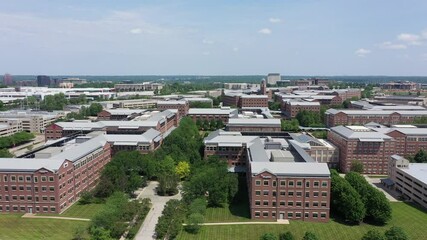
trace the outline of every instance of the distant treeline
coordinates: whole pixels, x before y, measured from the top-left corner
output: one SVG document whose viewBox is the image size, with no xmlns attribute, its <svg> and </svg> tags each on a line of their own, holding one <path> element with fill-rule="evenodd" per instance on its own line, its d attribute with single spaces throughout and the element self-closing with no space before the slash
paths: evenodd
<svg viewBox="0 0 427 240">
<path fill-rule="evenodd" d="M 106 81 L 119 82 L 127 80 L 135 82 L 156 81 L 187 81 L 192 82 L 196 81 L 198 82 L 202 81 L 207 82 L 248 82 L 252 83 L 256 82 L 260 82 L 261 79 L 266 77 L 267 73 L 264 75 L 237 75 L 211 76 L 189 75 L 140 75 L 118 76 L 83 76 L 85 75 L 73 76 L 66 75 L 60 76 L 51 76 L 51 78 L 56 78 L 77 77 L 91 81 Z M 367 83 L 380 83 L 394 81 L 410 81 L 422 83 L 427 83 L 427 77 L 419 76 L 294 76 L 282 75 L 282 79 L 292 80 L 316 77 L 317 78 L 325 78 L 335 81 L 337 81 Z M 36 80 L 36 75 L 14 75 L 13 77 L 14 81 L 27 80 Z"/>
</svg>

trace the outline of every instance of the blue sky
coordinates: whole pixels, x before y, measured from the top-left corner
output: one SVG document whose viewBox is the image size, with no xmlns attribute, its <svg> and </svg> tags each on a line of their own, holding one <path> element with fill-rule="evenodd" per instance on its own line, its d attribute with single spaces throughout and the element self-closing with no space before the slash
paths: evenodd
<svg viewBox="0 0 427 240">
<path fill-rule="evenodd" d="M 427 0 L 327 0 L 239 1 L 235 0 L 221 1 L 161 1 L 125 0 L 121 1 L 99 0 L 48 1 L 44 0 L 0 1 L 0 72 L 8 72 L 12 74 L 91 75 L 146 75 L 150 74 L 173 75 L 181 74 L 228 75 L 265 74 L 269 72 L 279 72 L 283 75 L 401 75 L 427 76 Z"/>
</svg>

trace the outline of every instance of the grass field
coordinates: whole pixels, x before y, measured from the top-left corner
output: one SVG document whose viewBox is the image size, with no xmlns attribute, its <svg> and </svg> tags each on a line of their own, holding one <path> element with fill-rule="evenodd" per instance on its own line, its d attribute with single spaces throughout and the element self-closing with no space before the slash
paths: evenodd
<svg viewBox="0 0 427 240">
<path fill-rule="evenodd" d="M 301 239 L 306 231 L 311 231 L 317 234 L 321 240 L 339 239 L 358 240 L 371 228 L 376 228 L 383 232 L 392 226 L 398 226 L 403 228 L 410 237 L 411 240 L 422 240 L 426 239 L 427 233 L 427 213 L 408 204 L 404 203 L 391 203 L 393 210 L 393 219 L 385 226 L 380 227 L 364 224 L 357 226 L 350 226 L 342 224 L 332 220 L 328 223 L 314 223 L 298 221 L 293 221 L 288 225 L 243 225 L 221 226 L 203 226 L 200 233 L 196 235 L 190 234 L 184 231 L 181 232 L 177 239 L 183 240 L 204 239 L 227 240 L 225 239 L 242 240 L 258 240 L 263 233 L 270 232 L 277 234 L 287 231 L 291 231 L 295 235 L 296 239 Z M 214 215 L 217 222 L 228 221 L 234 217 L 229 217 L 230 211 L 221 209 L 209 209 L 206 216 L 208 222 L 212 220 Z"/>
<path fill-rule="evenodd" d="M 75 229 L 79 227 L 83 227 L 86 228 L 90 222 L 73 221 L 67 220 L 43 219 L 27 219 L 21 218 L 22 215 L 16 214 L 0 214 L 0 239 L 3 240 L 11 239 L 16 240 L 36 240 L 41 239 L 46 240 L 50 239 L 55 240 L 67 240 L 72 239 Z"/>
<path fill-rule="evenodd" d="M 84 218 L 91 219 L 98 211 L 102 209 L 103 206 L 106 206 L 103 204 L 88 204 L 82 205 L 78 203 L 76 203 L 73 205 L 64 212 L 61 214 L 36 214 L 39 216 L 52 216 L 65 217 Z"/>
</svg>

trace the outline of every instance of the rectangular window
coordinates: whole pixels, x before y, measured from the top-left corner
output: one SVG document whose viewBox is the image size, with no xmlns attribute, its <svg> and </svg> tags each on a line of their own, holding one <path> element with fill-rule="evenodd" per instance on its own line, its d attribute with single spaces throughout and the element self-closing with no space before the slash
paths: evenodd
<svg viewBox="0 0 427 240">
<path fill-rule="evenodd" d="M 255 182 L 256 186 L 260 186 L 261 185 L 261 181 L 260 180 L 256 180 Z"/>
<path fill-rule="evenodd" d="M 268 217 L 269 216 L 269 212 L 263 212 L 263 217 Z"/>
<path fill-rule="evenodd" d="M 286 181 L 285 180 L 281 180 L 283 181 L 280 181 L 280 185 L 283 187 L 287 186 L 286 185 Z"/>
<path fill-rule="evenodd" d="M 260 206 L 260 201 L 255 201 L 255 205 L 258 206 Z"/>
<path fill-rule="evenodd" d="M 298 187 L 302 186 L 302 181 L 297 181 L 297 185 Z"/>
<path fill-rule="evenodd" d="M 322 187 L 327 187 L 328 186 L 328 182 L 326 181 L 322 181 Z"/>
<path fill-rule="evenodd" d="M 263 193 L 264 196 L 268 196 L 269 195 L 269 191 L 268 190 L 264 190 Z"/>
<path fill-rule="evenodd" d="M 309 188 L 310 186 L 310 182 L 308 180 L 306 183 L 306 187 Z"/>
<path fill-rule="evenodd" d="M 273 187 L 276 187 L 277 186 L 277 182 L 275 181 L 272 182 Z"/>
<path fill-rule="evenodd" d="M 11 176 L 11 181 L 14 182 L 16 181 L 16 176 Z"/>
<path fill-rule="evenodd" d="M 34 177 L 34 183 L 38 183 L 38 177 Z"/>
<path fill-rule="evenodd" d="M 264 186 L 269 186 L 269 180 L 264 180 L 263 183 Z"/>
<path fill-rule="evenodd" d="M 258 212 L 255 212 L 255 217 L 260 217 L 260 212 L 256 211 Z"/>
<path fill-rule="evenodd" d="M 319 183 L 320 182 L 316 181 L 312 184 L 314 184 L 314 187 L 319 187 Z"/>
<path fill-rule="evenodd" d="M 23 182 L 24 181 L 24 177 L 22 176 L 18 176 L 18 182 Z"/>
<path fill-rule="evenodd" d="M 289 187 L 293 187 L 294 185 L 294 181 L 289 181 L 288 184 Z"/>
<path fill-rule="evenodd" d="M 269 204 L 269 202 L 267 201 L 263 201 L 263 206 L 268 206 Z"/>
<path fill-rule="evenodd" d="M 49 177 L 49 182 L 53 182 L 54 181 L 54 177 L 52 176 Z"/>
<path fill-rule="evenodd" d="M 258 196 L 262 195 L 261 194 L 261 191 L 257 190 L 256 192 L 255 190 L 255 195 Z"/>
</svg>

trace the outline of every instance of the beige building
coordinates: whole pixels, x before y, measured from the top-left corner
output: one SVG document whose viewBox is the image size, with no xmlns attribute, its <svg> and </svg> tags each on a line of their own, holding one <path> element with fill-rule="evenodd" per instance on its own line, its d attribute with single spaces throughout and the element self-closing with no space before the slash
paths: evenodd
<svg viewBox="0 0 427 240">
<path fill-rule="evenodd" d="M 411 163 L 406 159 L 398 155 L 392 155 L 390 158 L 388 175 L 389 179 L 382 180 L 384 184 L 394 189 L 402 195 L 405 199 L 410 200 L 417 203 L 427 209 L 427 163 Z"/>
<path fill-rule="evenodd" d="M 65 115 L 65 113 L 61 111 L 55 112 L 45 112 L 39 111 L 41 112 L 21 111 L 8 111 L 0 113 L 0 122 L 4 122 L 10 119 L 16 119 L 22 121 L 22 127 L 23 131 L 38 133 L 43 133 L 46 127 L 50 125 L 57 120 Z"/>
<path fill-rule="evenodd" d="M 308 135 L 304 134 L 294 133 L 289 133 L 293 140 L 288 140 L 291 146 L 298 151 L 298 147 L 303 150 L 314 159 L 317 163 L 327 163 L 329 168 L 335 168 L 339 167 L 339 150 L 336 146 L 329 142 L 323 139 L 318 139 Z"/>
<path fill-rule="evenodd" d="M 22 122 L 18 119 L 4 119 L 3 122 L 0 118 L 0 137 L 4 137 L 12 135 L 19 132 L 23 131 Z"/>
</svg>

